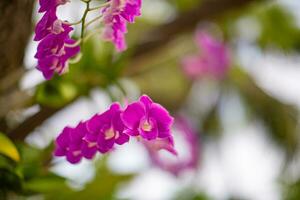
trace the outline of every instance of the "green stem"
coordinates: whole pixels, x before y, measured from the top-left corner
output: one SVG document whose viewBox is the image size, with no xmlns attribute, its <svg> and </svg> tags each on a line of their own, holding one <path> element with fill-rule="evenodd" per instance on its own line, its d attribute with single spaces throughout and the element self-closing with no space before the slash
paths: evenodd
<svg viewBox="0 0 300 200">
<path fill-rule="evenodd" d="M 84 1 L 86 4 L 86 9 L 82 17 L 82 18 L 81 22 L 82 20 L 81 33 L 81 39 L 82 41 L 84 37 L 85 25 L 86 18 L 89 11 L 90 5 L 90 1 L 92 0 L 84 0 Z M 82 45 L 83 47 L 83 42 Z"/>
<path fill-rule="evenodd" d="M 111 2 L 107 2 L 103 4 L 93 8 L 90 8 L 89 11 L 99 10 L 98 9 L 108 6 L 109 5 L 110 5 Z"/>
<path fill-rule="evenodd" d="M 93 19 L 85 24 L 85 29 L 87 27 L 98 20 L 102 18 L 102 15 L 99 16 Z"/>
<path fill-rule="evenodd" d="M 95 29 L 89 33 L 89 34 L 85 36 L 82 42 L 84 42 L 88 40 L 89 38 L 98 33 L 101 33 L 101 29 L 97 28 L 99 29 Z"/>
<path fill-rule="evenodd" d="M 119 88 L 122 93 L 124 97 L 127 97 L 127 93 L 123 86 L 122 85 L 117 79 L 115 82 L 114 80 L 114 82 L 118 88 Z"/>
</svg>

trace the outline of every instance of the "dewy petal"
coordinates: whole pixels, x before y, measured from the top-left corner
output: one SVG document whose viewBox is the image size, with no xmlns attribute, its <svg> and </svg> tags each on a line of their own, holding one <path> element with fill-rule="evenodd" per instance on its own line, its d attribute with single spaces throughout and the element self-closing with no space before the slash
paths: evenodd
<svg viewBox="0 0 300 200">
<path fill-rule="evenodd" d="M 143 105 L 139 102 L 135 102 L 127 106 L 127 107 L 121 115 L 121 118 L 125 126 L 132 130 L 134 130 L 138 128 L 141 118 L 145 116 L 145 109 Z"/>
</svg>

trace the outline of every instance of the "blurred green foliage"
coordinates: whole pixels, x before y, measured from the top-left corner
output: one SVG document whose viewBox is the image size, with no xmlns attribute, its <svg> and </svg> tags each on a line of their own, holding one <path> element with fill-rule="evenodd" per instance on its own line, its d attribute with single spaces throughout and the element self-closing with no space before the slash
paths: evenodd
<svg viewBox="0 0 300 200">
<path fill-rule="evenodd" d="M 284 194 L 283 199 L 286 200 L 296 200 L 300 199 L 300 180 L 296 181 L 295 183 L 291 184 L 287 184 L 283 187 L 285 188 L 284 190 Z"/>
<path fill-rule="evenodd" d="M 130 174 L 124 175 L 119 175 L 115 174 L 108 169 L 102 159 L 96 168 L 96 175 L 92 181 L 86 184 L 83 190 L 77 190 L 72 189 L 67 185 L 65 180 L 59 177 L 55 176 L 50 176 L 34 179 L 30 181 L 26 184 L 26 190 L 38 191 L 44 193 L 45 199 L 52 200 L 56 199 L 59 200 L 67 199 L 78 200 L 87 199 L 94 200 L 101 199 L 106 200 L 115 199 L 115 192 L 119 185 L 120 184 L 127 182 L 134 176 Z"/>
<path fill-rule="evenodd" d="M 89 91 L 95 87 L 106 88 L 111 85 L 116 83 L 122 74 L 127 61 L 129 52 L 122 54 L 116 54 L 111 44 L 98 41 L 94 38 L 85 43 L 84 48 L 82 51 L 83 55 L 79 63 L 69 65 L 69 72 L 61 77 L 57 75 L 50 81 L 45 82 L 39 85 L 38 86 L 35 94 L 36 100 L 39 104 L 51 107 L 62 107 L 82 95 L 88 95 Z"/>
<path fill-rule="evenodd" d="M 252 118 L 262 120 L 269 131 L 270 135 L 278 144 L 282 145 L 283 149 L 290 155 L 293 155 L 298 146 L 298 135 L 299 131 L 298 126 L 298 120 L 299 112 L 295 107 L 287 105 L 283 103 L 271 96 L 266 93 L 258 87 L 249 75 L 240 69 L 236 67 L 233 71 L 231 78 L 232 83 L 237 89 L 246 103 L 248 107 L 249 114 L 252 115 Z"/>
<path fill-rule="evenodd" d="M 294 16 L 291 14 L 281 6 L 276 5 L 272 5 L 258 10 L 254 14 L 260 24 L 261 32 L 258 43 L 264 48 L 267 47 L 272 47 L 274 46 L 281 49 L 288 50 L 299 50 L 300 44 L 300 31 L 296 23 Z"/>
<path fill-rule="evenodd" d="M 200 5 L 201 1 L 202 0 L 184 0 L 186 1 L 180 0 L 169 0 L 170 3 L 175 6 L 177 10 L 182 11 L 190 10 L 191 9 L 195 8 L 195 7 Z"/>
<path fill-rule="evenodd" d="M 113 173 L 106 165 L 106 159 L 103 157 L 96 162 L 96 175 L 92 181 L 86 184 L 84 188 L 80 190 L 70 187 L 66 179 L 55 174 L 50 171 L 53 145 L 51 144 L 46 149 L 42 150 L 25 145 L 19 145 L 21 156 L 21 163 L 16 163 L 3 156 L 0 155 L 0 199 L 5 199 L 9 198 L 20 199 L 16 194 L 28 197 L 38 195 L 42 193 L 45 199 L 53 200 L 58 199 L 72 199 L 76 200 L 87 199 L 95 200 L 102 199 L 104 200 L 115 199 L 115 192 L 119 185 L 119 184 L 127 182 L 133 178 L 133 174 L 128 174 L 122 175 Z"/>
</svg>

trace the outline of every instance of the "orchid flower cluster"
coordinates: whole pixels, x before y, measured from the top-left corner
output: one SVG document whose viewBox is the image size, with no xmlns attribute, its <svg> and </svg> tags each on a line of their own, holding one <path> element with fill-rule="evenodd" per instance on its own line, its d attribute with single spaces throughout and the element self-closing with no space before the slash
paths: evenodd
<svg viewBox="0 0 300 200">
<path fill-rule="evenodd" d="M 60 75 L 67 71 L 70 58 L 77 56 L 75 60 L 79 60 L 80 56 L 80 45 L 94 33 L 99 33 L 98 29 L 88 35 L 85 34 L 86 27 L 95 22 L 101 22 L 102 28 L 101 36 L 103 40 L 112 42 L 118 51 L 124 51 L 126 48 L 125 35 L 127 32 L 127 23 L 133 23 L 136 17 L 141 15 L 140 9 L 142 4 L 141 0 L 110 0 L 94 8 L 90 8 L 90 2 L 93 0 L 80 0 L 84 3 L 86 3 L 86 8 L 84 14 L 79 22 L 71 23 L 57 18 L 57 8 L 70 2 L 70 0 L 39 0 L 40 7 L 38 12 L 43 13 L 43 16 L 37 24 L 35 30 L 35 35 L 34 40 L 39 42 L 35 58 L 38 60 L 37 69 L 41 71 L 47 80 L 51 79 L 55 73 Z M 74 26 L 80 24 L 81 24 L 81 34 L 80 39 L 76 40 L 71 39 L 70 34 Z M 99 16 L 86 23 L 87 12 L 99 10 Z"/>
<path fill-rule="evenodd" d="M 56 156 L 65 156 L 70 163 L 78 163 L 83 157 L 87 159 L 92 159 L 95 155 L 98 152 L 103 154 L 111 151 L 117 145 L 122 145 L 128 142 L 132 137 L 136 138 L 143 143 L 147 143 L 147 146 L 154 151 L 158 151 L 162 149 L 166 150 L 175 155 L 178 154 L 174 148 L 173 137 L 171 133 L 171 127 L 173 123 L 173 119 L 165 108 L 154 102 L 148 97 L 148 96 L 143 95 L 139 100 L 130 104 L 124 109 L 117 103 L 113 103 L 108 110 L 100 114 L 97 114 L 90 119 L 84 122 L 80 122 L 75 128 L 65 127 L 56 140 L 56 148 L 54 154 Z"/>
<path fill-rule="evenodd" d="M 194 80 L 194 79 L 201 78 L 205 76 L 209 76 L 219 80 L 224 78 L 229 68 L 230 63 L 230 59 L 229 52 L 226 45 L 221 42 L 207 33 L 203 31 L 199 30 L 200 31 L 196 31 L 195 42 L 200 51 L 201 52 L 196 55 L 187 56 L 182 60 L 183 70 L 188 77 Z"/>
</svg>

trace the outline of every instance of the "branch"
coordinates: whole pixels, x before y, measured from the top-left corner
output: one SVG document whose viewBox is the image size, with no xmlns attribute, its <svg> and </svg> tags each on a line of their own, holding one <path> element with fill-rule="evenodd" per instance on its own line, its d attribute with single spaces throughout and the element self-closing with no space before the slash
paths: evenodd
<svg viewBox="0 0 300 200">
<path fill-rule="evenodd" d="M 21 141 L 25 139 L 28 134 L 31 133 L 34 129 L 40 125 L 51 116 L 55 114 L 57 112 L 63 108 L 56 108 L 42 107 L 40 111 L 36 114 L 32 116 L 27 119 L 21 124 L 16 128 L 10 132 L 9 133 L 9 137 L 14 140 L 16 141 L 17 140 Z"/>
<path fill-rule="evenodd" d="M 152 51 L 161 46 L 171 41 L 180 33 L 194 30 L 199 22 L 199 21 L 213 19 L 225 14 L 225 13 L 236 9 L 240 9 L 245 6 L 249 5 L 250 3 L 257 2 L 261 2 L 264 0 L 221 0 L 223 1 L 217 0 L 205 0 L 200 6 L 190 11 L 183 13 L 173 21 L 160 27 L 157 27 L 155 30 L 151 31 L 143 37 L 142 42 L 136 49 L 134 56 L 139 56 Z"/>
</svg>

